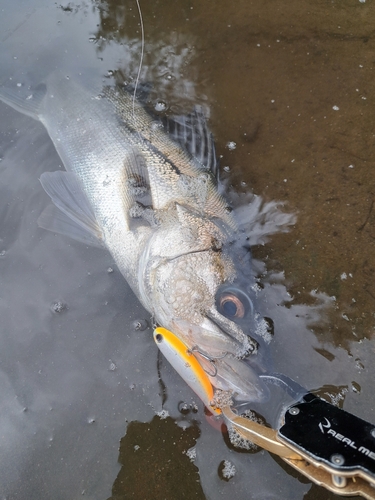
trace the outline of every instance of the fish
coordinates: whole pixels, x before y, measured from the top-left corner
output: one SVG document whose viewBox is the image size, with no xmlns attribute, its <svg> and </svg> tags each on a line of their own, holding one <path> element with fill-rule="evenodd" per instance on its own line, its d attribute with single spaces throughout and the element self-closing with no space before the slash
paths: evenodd
<svg viewBox="0 0 375 500">
<path fill-rule="evenodd" d="M 215 144 L 202 108 L 197 107 L 185 116 L 156 118 L 124 85 L 103 84 L 98 87 L 56 70 L 34 87 L 19 84 L 15 87 L 1 86 L 0 99 L 18 111 L 40 121 L 47 131 L 66 169 L 41 174 L 40 183 L 53 202 L 40 215 L 38 222 L 41 227 L 88 244 L 106 248 L 133 291 L 152 318 L 153 323 L 173 333 L 199 361 L 215 391 L 226 391 L 237 401 L 262 402 L 269 397 L 268 387 L 258 375 L 264 371 L 259 353 L 267 344 L 255 310 L 250 251 L 243 244 L 244 235 L 226 198 L 219 192 Z"/>
</svg>

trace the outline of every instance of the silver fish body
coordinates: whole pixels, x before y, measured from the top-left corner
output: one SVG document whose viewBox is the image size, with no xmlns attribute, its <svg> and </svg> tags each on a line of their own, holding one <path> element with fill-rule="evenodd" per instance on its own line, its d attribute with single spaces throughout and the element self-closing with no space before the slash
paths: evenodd
<svg viewBox="0 0 375 500">
<path fill-rule="evenodd" d="M 213 144 L 202 117 L 198 112 L 191 128 L 182 119 L 181 128 L 187 135 L 188 148 L 183 146 L 181 138 L 174 133 L 168 134 L 160 122 L 154 119 L 123 89 L 107 87 L 97 90 L 90 89 L 56 71 L 36 90 L 0 88 L 0 98 L 18 110 L 40 120 L 47 130 L 67 170 L 42 174 L 42 185 L 54 203 L 39 217 L 41 226 L 86 242 L 102 244 L 110 251 L 118 267 L 141 302 L 157 323 L 178 335 L 191 349 L 203 354 L 215 368 L 215 374 L 211 373 L 211 382 L 218 388 L 231 391 L 237 400 L 260 401 L 267 397 L 267 389 L 250 365 L 256 351 L 256 342 L 236 322 L 237 317 L 244 321 L 254 313 L 241 296 L 233 293 L 233 284 L 239 276 L 238 264 L 228 250 L 236 235 L 236 224 L 225 200 L 219 194 L 211 170 L 215 161 Z"/>
</svg>

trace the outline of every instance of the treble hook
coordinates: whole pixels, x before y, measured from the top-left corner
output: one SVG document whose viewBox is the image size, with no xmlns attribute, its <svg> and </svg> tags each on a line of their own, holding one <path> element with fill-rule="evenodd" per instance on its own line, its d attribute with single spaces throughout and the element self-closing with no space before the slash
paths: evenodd
<svg viewBox="0 0 375 500">
<path fill-rule="evenodd" d="M 187 351 L 192 354 L 196 352 L 205 359 L 209 362 L 213 369 L 213 373 L 210 373 L 203 365 L 203 369 L 209 376 L 213 377 L 216 377 L 217 373 L 217 368 L 215 364 L 215 360 L 224 358 L 227 354 L 227 352 L 220 356 L 211 356 L 207 353 L 201 350 L 198 345 L 194 345 Z"/>
</svg>

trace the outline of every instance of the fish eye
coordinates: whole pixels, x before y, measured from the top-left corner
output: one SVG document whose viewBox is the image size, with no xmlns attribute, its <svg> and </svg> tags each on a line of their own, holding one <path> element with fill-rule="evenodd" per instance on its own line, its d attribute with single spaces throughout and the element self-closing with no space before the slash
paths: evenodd
<svg viewBox="0 0 375 500">
<path fill-rule="evenodd" d="M 248 312 L 253 310 L 253 305 L 250 299 L 246 294 L 239 290 L 235 289 L 228 289 L 221 292 L 217 299 L 217 306 L 220 313 L 227 317 L 231 319 L 243 319 Z"/>
<path fill-rule="evenodd" d="M 220 308 L 223 314 L 228 317 L 239 318 L 243 318 L 245 314 L 245 309 L 243 304 L 239 298 L 234 295 L 230 294 L 224 294 L 220 297 L 219 302 Z"/>
</svg>

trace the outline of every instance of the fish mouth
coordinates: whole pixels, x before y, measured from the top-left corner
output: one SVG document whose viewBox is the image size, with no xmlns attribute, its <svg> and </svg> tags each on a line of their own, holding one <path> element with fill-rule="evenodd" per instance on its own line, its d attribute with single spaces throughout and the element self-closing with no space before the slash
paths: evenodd
<svg viewBox="0 0 375 500">
<path fill-rule="evenodd" d="M 229 392 L 235 402 L 262 403 L 266 402 L 270 396 L 270 392 L 266 382 L 257 372 L 255 368 L 245 361 L 240 360 L 229 354 L 225 354 L 220 357 L 213 358 L 195 346 L 191 351 L 197 359 L 206 373 L 215 390 Z"/>
<path fill-rule="evenodd" d="M 211 307 L 206 313 L 206 317 L 216 325 L 224 334 L 229 336 L 236 341 L 237 345 L 236 357 L 240 359 L 246 358 L 247 356 L 257 354 L 259 345 L 257 341 L 244 333 L 242 329 L 234 322 L 219 313 L 215 307 Z"/>
<path fill-rule="evenodd" d="M 259 377 L 266 370 L 260 365 L 254 345 L 259 345 L 245 334 L 238 325 L 223 316 L 212 308 L 200 325 L 192 325 L 185 321 L 175 321 L 173 326 L 175 333 L 180 332 L 189 348 L 189 352 L 196 357 L 209 378 L 215 390 L 229 391 L 235 401 L 264 402 L 269 398 L 269 390 L 266 383 Z"/>
</svg>

